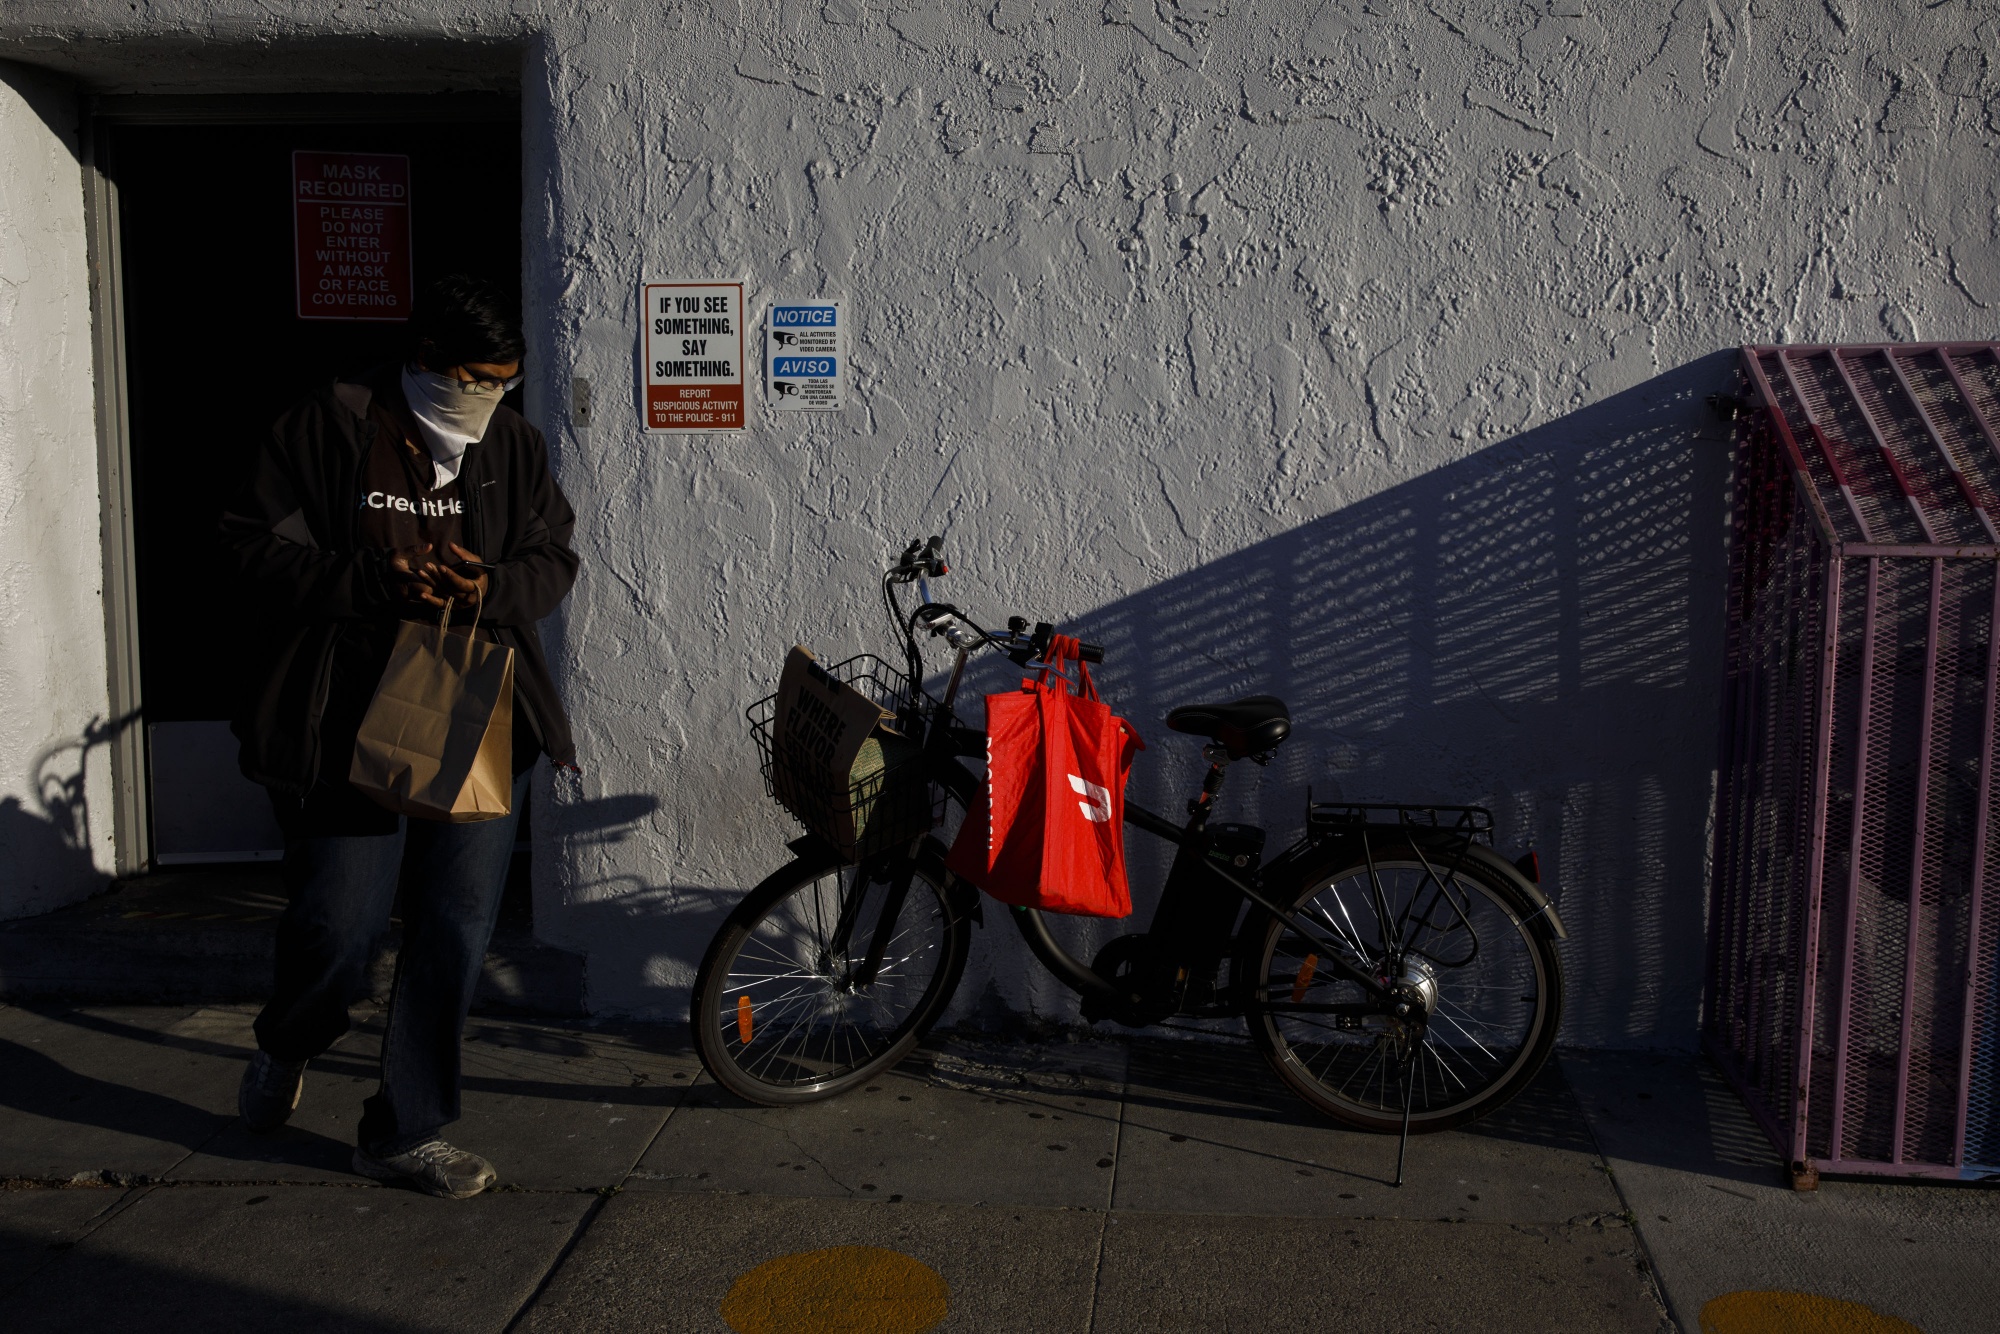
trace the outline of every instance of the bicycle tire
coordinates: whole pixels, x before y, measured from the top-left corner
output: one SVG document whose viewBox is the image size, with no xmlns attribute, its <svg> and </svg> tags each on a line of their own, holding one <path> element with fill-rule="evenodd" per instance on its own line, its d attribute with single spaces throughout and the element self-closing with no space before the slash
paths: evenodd
<svg viewBox="0 0 2000 1334">
<path fill-rule="evenodd" d="M 958 986 L 969 948 L 970 922 L 951 905 L 936 858 L 920 859 L 897 921 L 897 940 L 908 929 L 927 930 L 937 948 L 921 993 L 889 1026 L 856 1024 L 842 1034 L 836 1012 L 856 1007 L 857 990 L 841 991 L 836 968 L 829 961 L 789 957 L 785 951 L 812 915 L 824 941 L 824 911 L 814 911 L 800 896 L 810 891 L 821 910 L 827 899 L 821 887 L 830 880 L 845 892 L 858 868 L 802 857 L 773 872 L 737 905 L 711 942 L 697 971 L 689 1018 L 702 1064 L 719 1085 L 746 1101 L 767 1106 L 796 1105 L 830 1098 L 866 1082 L 903 1059 L 928 1032 Z M 869 916 L 864 898 L 863 918 L 855 930 L 844 966 L 867 953 L 879 912 Z M 795 1043 L 789 1051 L 785 1039 L 759 1045 L 759 1037 L 788 1016 Z M 754 942 L 763 948 L 745 964 L 744 953 Z M 797 922 L 778 922 L 792 905 Z M 866 891 L 872 896 L 881 885 L 874 880 Z M 773 962 L 788 971 L 770 974 Z"/>
<path fill-rule="evenodd" d="M 1336 1033 L 1333 1018 L 1285 1011 L 1284 1003 L 1360 1001 L 1362 988 L 1316 969 L 1315 947 L 1284 921 L 1260 911 L 1247 923 L 1231 966 L 1253 1039 L 1283 1082 L 1315 1109 L 1353 1130 L 1397 1134 L 1403 1127 L 1400 1079 L 1407 1069 L 1412 1090 L 1409 1129 L 1412 1135 L 1446 1130 L 1476 1120 L 1512 1099 L 1537 1076 L 1553 1048 L 1563 1009 L 1564 983 L 1551 932 L 1536 920 L 1539 907 L 1495 854 L 1475 847 L 1452 874 L 1449 845 L 1377 836 L 1369 850 L 1384 902 L 1431 900 L 1410 943 L 1426 940 L 1422 927 L 1434 920 L 1438 874 L 1467 891 L 1463 935 L 1454 943 L 1440 932 L 1432 954 L 1421 945 L 1406 968 L 1412 985 L 1432 987 L 1435 1000 L 1414 1060 L 1394 1020 L 1381 1019 L 1390 1033 Z M 1369 918 L 1380 918 L 1367 891 L 1369 860 L 1357 843 L 1271 896 L 1301 917 L 1323 908 L 1351 961 L 1383 976 L 1385 934 L 1353 911 L 1357 899 L 1370 899 Z M 1348 909 L 1345 918 L 1331 912 L 1327 896 Z"/>
</svg>

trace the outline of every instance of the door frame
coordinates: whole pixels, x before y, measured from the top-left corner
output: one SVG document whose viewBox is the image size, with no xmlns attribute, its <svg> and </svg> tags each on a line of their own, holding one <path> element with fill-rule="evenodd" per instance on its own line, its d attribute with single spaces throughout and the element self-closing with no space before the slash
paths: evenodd
<svg viewBox="0 0 2000 1334">
<path fill-rule="evenodd" d="M 153 868 L 152 801 L 146 720 L 140 664 L 131 429 L 125 342 L 123 264 L 117 172 L 111 145 L 113 129 L 127 125 L 355 124 L 388 123 L 522 123 L 522 98 L 516 93 L 487 92 L 384 94 L 358 89 L 352 92 L 300 94 L 102 94 L 83 97 L 80 133 L 94 359 L 108 696 L 111 721 L 106 727 L 113 786 L 114 876 L 135 876 Z"/>
</svg>

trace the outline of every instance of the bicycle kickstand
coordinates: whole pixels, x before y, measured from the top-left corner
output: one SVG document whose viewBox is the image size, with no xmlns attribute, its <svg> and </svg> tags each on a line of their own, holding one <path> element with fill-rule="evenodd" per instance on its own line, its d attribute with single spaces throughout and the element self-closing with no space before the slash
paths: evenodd
<svg viewBox="0 0 2000 1334">
<path fill-rule="evenodd" d="M 1403 1187 L 1405 1158 L 1409 1139 L 1411 1104 L 1411 1091 L 1409 1073 L 1409 1061 L 1399 1058 L 1398 1071 L 1402 1097 L 1402 1120 L 1394 1187 L 1399 1188 Z"/>
</svg>

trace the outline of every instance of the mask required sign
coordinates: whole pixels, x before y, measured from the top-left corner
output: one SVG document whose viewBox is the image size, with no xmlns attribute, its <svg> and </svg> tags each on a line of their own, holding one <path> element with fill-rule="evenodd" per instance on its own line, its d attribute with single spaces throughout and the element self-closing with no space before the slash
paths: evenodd
<svg viewBox="0 0 2000 1334">
<path fill-rule="evenodd" d="M 295 150 L 292 155 L 297 315 L 302 320 L 400 321 L 409 319 L 412 308 L 410 158 L 405 155 Z"/>
<path fill-rule="evenodd" d="M 802 301 L 774 301 L 767 317 L 767 367 L 768 405 L 775 410 L 837 410 L 844 405 L 846 303 L 841 299 Z"/>
<path fill-rule="evenodd" d="M 641 283 L 640 298 L 645 321 L 641 384 L 647 432 L 713 432 L 742 430 L 745 426 L 743 283 L 669 281 Z"/>
</svg>

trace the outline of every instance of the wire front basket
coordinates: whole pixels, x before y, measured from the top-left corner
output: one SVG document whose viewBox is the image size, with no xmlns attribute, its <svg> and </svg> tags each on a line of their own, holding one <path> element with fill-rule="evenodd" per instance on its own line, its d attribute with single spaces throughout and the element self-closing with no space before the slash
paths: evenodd
<svg viewBox="0 0 2000 1334">
<path fill-rule="evenodd" d="M 943 793 L 923 775 L 921 746 L 935 703 L 899 669 L 872 655 L 862 654 L 824 668 L 829 676 L 854 689 L 891 716 L 864 744 L 849 770 L 836 773 L 797 747 L 782 746 L 777 737 L 778 694 L 769 695 L 750 705 L 746 712 L 767 793 L 814 834 L 836 849 L 850 863 L 912 841 L 936 825 L 943 816 Z"/>
</svg>

